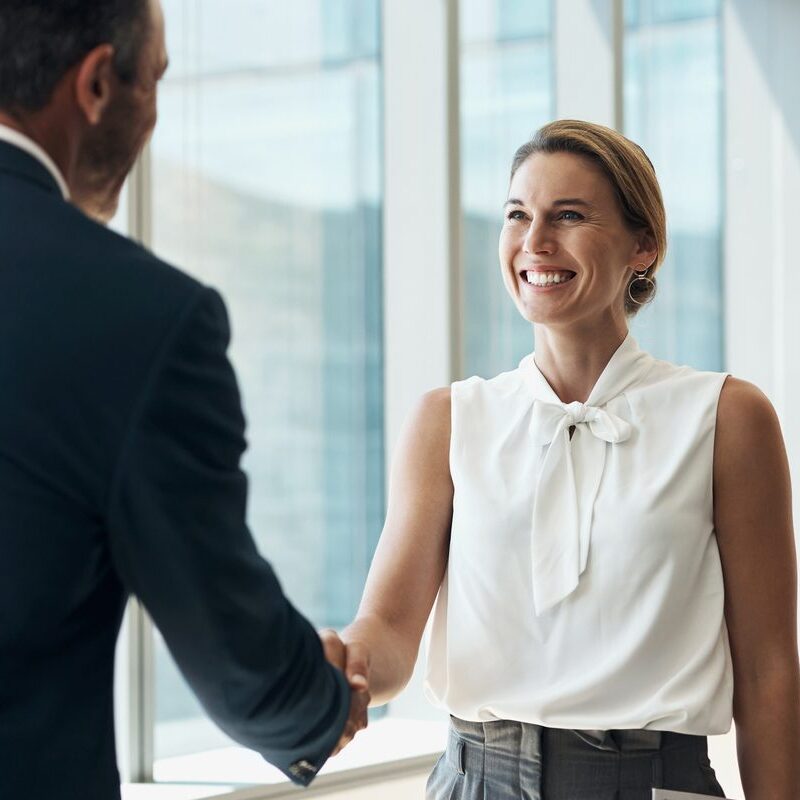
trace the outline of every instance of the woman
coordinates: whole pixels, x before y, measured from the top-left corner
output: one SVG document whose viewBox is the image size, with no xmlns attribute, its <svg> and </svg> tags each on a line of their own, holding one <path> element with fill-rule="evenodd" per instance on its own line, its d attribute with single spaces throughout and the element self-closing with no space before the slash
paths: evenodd
<svg viewBox="0 0 800 800">
<path fill-rule="evenodd" d="M 431 628 L 426 692 L 452 715 L 448 746 L 428 782 L 428 799 L 461 798 L 575 800 L 581 798 L 649 799 L 652 786 L 724 797 L 708 759 L 706 735 L 725 733 L 736 718 L 740 770 L 747 799 L 796 800 L 800 795 L 800 681 L 796 633 L 796 568 L 787 462 L 777 417 L 763 393 L 743 380 L 665 363 L 640 350 L 628 331 L 628 320 L 652 295 L 666 246 L 665 212 L 653 167 L 641 148 L 610 129 L 578 121 L 558 121 L 544 127 L 515 154 L 499 249 L 503 280 L 519 311 L 533 326 L 537 350 L 518 367 L 491 380 L 472 378 L 424 396 L 401 435 L 393 468 L 388 516 L 356 620 L 342 634 L 351 682 L 366 678 L 375 706 L 399 693 L 411 675 L 425 624 L 438 593 Z M 327 651 L 342 647 L 332 632 L 324 633 Z"/>
</svg>

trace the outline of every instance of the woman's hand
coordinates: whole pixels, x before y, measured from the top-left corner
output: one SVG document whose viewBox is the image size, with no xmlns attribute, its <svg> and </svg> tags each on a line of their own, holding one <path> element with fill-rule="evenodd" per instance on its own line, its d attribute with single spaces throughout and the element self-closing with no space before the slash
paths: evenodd
<svg viewBox="0 0 800 800">
<path fill-rule="evenodd" d="M 333 757 L 350 743 L 357 733 L 368 726 L 367 711 L 371 697 L 369 691 L 369 655 L 365 647 L 359 643 L 345 644 L 334 629 L 328 628 L 319 632 L 325 656 L 330 664 L 341 671 L 347 679 L 351 689 L 351 702 L 349 714 L 340 738 L 331 754 Z"/>
</svg>

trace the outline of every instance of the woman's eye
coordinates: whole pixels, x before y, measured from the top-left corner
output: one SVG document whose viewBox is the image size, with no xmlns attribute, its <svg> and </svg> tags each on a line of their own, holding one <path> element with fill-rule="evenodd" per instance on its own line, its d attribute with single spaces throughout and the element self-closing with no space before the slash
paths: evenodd
<svg viewBox="0 0 800 800">
<path fill-rule="evenodd" d="M 584 218 L 580 213 L 570 210 L 564 210 L 558 215 L 558 219 L 563 219 L 569 221 L 576 221 Z"/>
<path fill-rule="evenodd" d="M 524 212 L 518 209 L 515 209 L 510 211 L 507 215 L 507 219 L 512 220 L 518 221 L 524 219 L 525 215 Z"/>
</svg>

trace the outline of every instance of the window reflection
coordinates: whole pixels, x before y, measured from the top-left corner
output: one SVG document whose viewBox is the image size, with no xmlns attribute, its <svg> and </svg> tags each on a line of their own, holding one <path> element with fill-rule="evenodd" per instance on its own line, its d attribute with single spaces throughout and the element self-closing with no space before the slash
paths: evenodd
<svg viewBox="0 0 800 800">
<path fill-rule="evenodd" d="M 522 356 L 533 348 L 531 326 L 521 318 L 504 287 L 498 263 L 497 244 L 502 221 L 502 203 L 506 200 L 511 159 L 515 150 L 554 115 L 551 55 L 551 3 L 547 0 L 462 0 L 460 7 L 460 63 L 462 238 L 462 260 L 464 295 L 464 376 L 476 374 L 488 377 L 516 366 Z"/>
<path fill-rule="evenodd" d="M 152 145 L 153 250 L 221 291 L 229 308 L 233 332 L 232 356 L 240 382 L 248 424 L 249 448 L 244 465 L 250 479 L 249 521 L 260 550 L 272 562 L 290 599 L 319 626 L 341 626 L 352 620 L 383 518 L 384 502 L 382 371 L 379 4 L 377 0 L 298 0 L 292 4 L 254 0 L 164 1 L 171 66 L 160 92 L 158 126 Z M 156 636 L 156 758 L 203 749 L 227 740 L 209 724 Z"/>
<path fill-rule="evenodd" d="M 656 300 L 636 317 L 631 329 L 641 345 L 659 357 L 701 369 L 723 370 L 722 228 L 721 223 L 722 171 L 722 81 L 719 3 L 715 0 L 683 0 L 669 3 L 652 0 L 627 0 L 625 42 L 625 133 L 643 146 L 656 167 L 664 196 L 669 230 L 668 257 L 658 272 L 658 292 Z"/>
</svg>

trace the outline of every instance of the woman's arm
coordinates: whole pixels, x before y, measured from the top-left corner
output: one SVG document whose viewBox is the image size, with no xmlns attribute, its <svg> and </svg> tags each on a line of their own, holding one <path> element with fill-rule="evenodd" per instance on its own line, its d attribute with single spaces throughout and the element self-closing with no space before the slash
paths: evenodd
<svg viewBox="0 0 800 800">
<path fill-rule="evenodd" d="M 411 677 L 425 625 L 443 577 L 447 561 L 452 513 L 453 488 L 449 466 L 450 424 L 450 388 L 444 388 L 425 394 L 413 410 L 400 435 L 392 467 L 387 518 L 371 567 L 357 617 L 340 635 L 347 649 L 347 673 L 352 682 L 354 675 L 362 674 L 367 678 L 373 706 L 384 704 L 401 691 Z M 326 651 L 336 647 L 323 633 Z"/>
<path fill-rule="evenodd" d="M 715 525 L 725 582 L 725 611 L 734 668 L 734 712 L 740 773 L 747 800 L 797 800 L 800 796 L 800 667 L 798 663 L 796 557 L 792 519 L 789 469 L 779 422 L 770 402 L 754 385 L 729 377 L 720 394 L 714 456 L 714 503 Z"/>
</svg>

